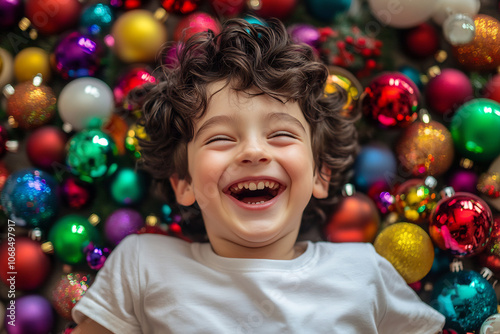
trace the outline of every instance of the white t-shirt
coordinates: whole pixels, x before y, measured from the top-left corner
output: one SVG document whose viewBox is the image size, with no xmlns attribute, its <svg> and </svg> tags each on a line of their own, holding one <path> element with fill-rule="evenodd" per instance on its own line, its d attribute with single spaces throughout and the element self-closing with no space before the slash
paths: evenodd
<svg viewBox="0 0 500 334">
<path fill-rule="evenodd" d="M 77 324 L 87 316 L 113 332 L 120 333 L 270 333 L 340 333 L 344 334 L 397 333 L 438 333 L 444 325 L 444 316 L 423 302 L 405 282 L 389 262 L 377 254 L 370 243 L 349 243 L 307 242 L 307 249 L 302 255 L 292 260 L 242 259 L 226 258 L 215 255 L 209 243 L 188 243 L 179 239 L 154 234 L 130 235 L 120 243 L 107 260 L 90 289 L 74 308 L 72 314 Z"/>
</svg>

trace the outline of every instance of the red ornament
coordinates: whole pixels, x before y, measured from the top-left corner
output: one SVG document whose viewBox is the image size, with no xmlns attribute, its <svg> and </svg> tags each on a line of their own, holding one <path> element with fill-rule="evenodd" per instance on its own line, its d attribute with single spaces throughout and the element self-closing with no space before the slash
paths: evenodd
<svg viewBox="0 0 500 334">
<path fill-rule="evenodd" d="M 200 1 L 201 0 L 163 0 L 162 5 L 165 10 L 170 13 L 179 14 L 188 14 L 194 11 L 199 7 Z"/>
<path fill-rule="evenodd" d="M 403 46 L 406 52 L 411 56 L 417 58 L 424 58 L 429 57 L 433 55 L 438 51 L 440 44 L 440 35 L 435 27 L 428 23 L 423 23 L 415 27 L 407 30 L 403 32 L 402 40 Z"/>
<path fill-rule="evenodd" d="M 9 170 L 6 167 L 3 161 L 0 161 L 0 193 L 3 188 L 6 181 L 10 174 Z"/>
<path fill-rule="evenodd" d="M 29 159 L 34 166 L 47 170 L 53 169 L 56 165 L 64 163 L 64 157 L 65 159 L 67 135 L 59 128 L 54 126 L 44 126 L 32 132 L 26 142 L 26 151 Z"/>
<path fill-rule="evenodd" d="M 61 196 L 65 204 L 71 208 L 75 209 L 79 209 L 83 208 L 89 204 L 91 200 L 93 192 L 92 185 L 84 182 L 72 176 L 70 176 L 61 183 Z"/>
<path fill-rule="evenodd" d="M 491 78 L 485 86 L 484 89 L 484 97 L 495 101 L 500 103 L 500 74 L 496 74 Z"/>
<path fill-rule="evenodd" d="M 142 6 L 142 0 L 110 0 L 110 6 L 114 7 L 115 8 L 125 10 L 129 10 L 136 9 Z"/>
<path fill-rule="evenodd" d="M 202 12 L 195 12 L 181 19 L 176 27 L 174 31 L 174 41 L 186 41 L 192 36 L 197 33 L 204 32 L 208 30 L 212 30 L 215 34 L 219 33 L 221 28 L 219 22 L 209 14 Z"/>
<path fill-rule="evenodd" d="M 117 83 L 113 90 L 116 105 L 122 105 L 125 99 L 132 89 L 136 88 L 148 83 L 156 83 L 156 77 L 152 76 L 150 71 L 143 67 L 135 67 L 120 77 L 117 81 Z"/>
<path fill-rule="evenodd" d="M 477 260 L 480 266 L 489 268 L 496 276 L 500 276 L 500 215 L 496 215 L 494 218 L 494 223 L 489 242 L 483 252 L 477 255 Z"/>
<path fill-rule="evenodd" d="M 60 33 L 78 24 L 82 9 L 82 4 L 77 0 L 27 0 L 25 6 L 25 11 L 26 15 L 30 20 L 33 26 L 42 34 L 55 34 Z"/>
<path fill-rule="evenodd" d="M 51 269 L 51 265 L 49 257 L 42 251 L 40 243 L 25 237 L 18 236 L 15 240 L 15 246 L 6 238 L 0 246 L 0 278 L 6 286 L 10 286 L 11 282 L 6 280 L 10 278 L 9 272 L 16 272 L 15 279 L 15 289 L 24 290 L 31 290 L 39 288 L 45 281 Z M 11 264 L 15 268 L 10 268 Z"/>
<path fill-rule="evenodd" d="M 7 130 L 4 126 L 0 125 L 0 158 L 4 156 L 6 154 L 7 150 L 7 149 L 6 145 L 8 140 L 8 135 Z"/>
<path fill-rule="evenodd" d="M 431 214 L 429 228 L 429 233 L 434 242 L 441 249 L 450 251 L 452 255 L 459 257 L 472 256 L 477 254 L 484 250 L 488 242 L 493 224 L 493 218 L 491 210 L 488 206 L 481 198 L 469 193 L 461 192 L 445 198 L 439 201 Z"/>
<path fill-rule="evenodd" d="M 283 20 L 287 19 L 291 15 L 295 9 L 297 5 L 297 0 L 257 0 L 253 1 L 248 1 L 250 9 L 254 10 L 256 15 L 265 19 L 274 17 Z"/>
<path fill-rule="evenodd" d="M 92 274 L 81 272 L 76 272 L 63 275 L 56 285 L 52 292 L 52 304 L 59 315 L 68 320 L 72 320 L 71 311 L 76 304 L 84 295 L 93 282 L 94 277 Z"/>
<path fill-rule="evenodd" d="M 224 17 L 228 18 L 235 17 L 242 13 L 245 9 L 246 1 L 244 0 L 209 0 L 210 5 L 213 11 L 217 17 Z"/>
<path fill-rule="evenodd" d="M 376 76 L 365 89 L 362 98 L 362 109 L 365 116 L 374 120 L 379 125 L 383 127 L 405 127 L 412 123 L 417 117 L 417 110 L 419 102 L 420 93 L 416 85 L 404 74 L 397 72 L 386 72 Z"/>
<path fill-rule="evenodd" d="M 380 218 L 376 207 L 372 200 L 367 196 L 359 192 L 349 196 L 343 197 L 324 228 L 324 234 L 326 239 L 331 242 L 373 242 L 378 231 L 380 223 Z"/>
<path fill-rule="evenodd" d="M 430 79 L 425 89 L 425 95 L 427 104 L 431 110 L 450 117 L 453 112 L 465 102 L 475 97 L 472 85 L 467 75 L 458 69 L 448 68 L 442 70 L 440 74 Z"/>
</svg>

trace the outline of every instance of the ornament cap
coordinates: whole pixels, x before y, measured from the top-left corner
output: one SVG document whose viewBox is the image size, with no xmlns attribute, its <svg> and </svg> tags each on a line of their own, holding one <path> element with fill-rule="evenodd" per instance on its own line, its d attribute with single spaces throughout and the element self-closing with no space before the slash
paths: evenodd
<svg viewBox="0 0 500 334">
<path fill-rule="evenodd" d="M 488 268 L 487 267 L 483 267 L 480 272 L 480 273 L 486 280 L 490 280 L 493 276 L 494 275 L 492 271 Z"/>
<path fill-rule="evenodd" d="M 428 124 L 432 121 L 432 119 L 427 109 L 423 108 L 419 110 L 419 118 L 423 123 Z"/>
<path fill-rule="evenodd" d="M 437 184 L 437 179 L 432 176 L 427 176 L 424 181 L 424 183 L 428 188 L 433 189 L 435 188 Z"/>
<path fill-rule="evenodd" d="M 457 258 L 454 258 L 452 262 L 450 264 L 450 271 L 453 272 L 458 272 L 463 271 L 463 262 Z"/>
<path fill-rule="evenodd" d="M 342 195 L 345 197 L 353 196 L 356 192 L 355 186 L 352 184 L 348 183 L 346 184 L 345 184 L 342 190 Z"/>
<path fill-rule="evenodd" d="M 455 196 L 455 191 L 453 187 L 449 186 L 441 190 L 440 194 L 442 198 L 448 198 L 453 196 L 454 194 Z"/>
</svg>

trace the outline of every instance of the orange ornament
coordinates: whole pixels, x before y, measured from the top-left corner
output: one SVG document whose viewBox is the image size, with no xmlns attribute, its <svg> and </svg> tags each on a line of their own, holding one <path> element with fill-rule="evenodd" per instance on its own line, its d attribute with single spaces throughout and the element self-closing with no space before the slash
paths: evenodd
<svg viewBox="0 0 500 334">
<path fill-rule="evenodd" d="M 473 17 L 476 29 L 476 33 L 473 41 L 467 44 L 453 47 L 453 52 L 454 56 L 459 63 L 469 70 L 493 70 L 500 66 L 500 22 L 496 19 L 488 15 L 480 14 Z"/>
</svg>

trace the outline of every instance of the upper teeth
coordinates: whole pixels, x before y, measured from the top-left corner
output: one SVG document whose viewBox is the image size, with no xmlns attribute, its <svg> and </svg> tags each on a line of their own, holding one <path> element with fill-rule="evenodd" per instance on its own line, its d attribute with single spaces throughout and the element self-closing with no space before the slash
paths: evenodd
<svg viewBox="0 0 500 334">
<path fill-rule="evenodd" d="M 252 181 L 240 182 L 232 186 L 231 186 L 230 190 L 234 192 L 238 192 L 244 188 L 252 191 L 255 190 L 261 190 L 265 188 L 266 187 L 272 189 L 277 189 L 279 186 L 279 184 L 273 181 L 265 180 L 267 181 L 257 181 L 259 182 Z"/>
</svg>

